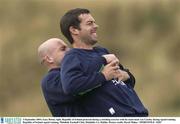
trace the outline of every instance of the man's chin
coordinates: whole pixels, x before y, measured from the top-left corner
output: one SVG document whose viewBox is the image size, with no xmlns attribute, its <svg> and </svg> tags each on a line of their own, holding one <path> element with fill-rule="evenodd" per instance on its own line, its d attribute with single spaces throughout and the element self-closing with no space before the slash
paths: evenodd
<svg viewBox="0 0 180 124">
<path fill-rule="evenodd" d="M 92 45 L 95 45 L 98 41 L 97 40 L 93 40 L 89 43 Z"/>
<path fill-rule="evenodd" d="M 96 44 L 98 42 L 97 39 L 92 39 L 90 40 L 91 39 L 87 40 L 84 42 L 88 45 L 92 45 L 92 46 Z"/>
</svg>

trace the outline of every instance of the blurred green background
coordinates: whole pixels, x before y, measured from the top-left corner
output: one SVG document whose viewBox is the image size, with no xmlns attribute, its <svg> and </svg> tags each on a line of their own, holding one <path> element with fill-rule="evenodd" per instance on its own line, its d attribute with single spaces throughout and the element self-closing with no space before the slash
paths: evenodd
<svg viewBox="0 0 180 124">
<path fill-rule="evenodd" d="M 87 8 L 90 10 L 96 21 L 99 26 L 98 32 L 99 40 L 99 44 L 105 47 L 118 56 L 122 64 L 130 69 L 136 78 L 136 86 L 135 88 L 139 96 L 149 111 L 151 116 L 180 116 L 180 31 L 180 0 L 0 0 L 0 116 L 51 116 L 43 97 L 40 85 L 41 80 L 47 70 L 38 63 L 37 56 L 37 47 L 44 41 L 50 38 L 55 37 L 61 38 L 66 41 L 60 31 L 59 25 L 59 21 L 61 17 L 67 10 L 78 7 Z"/>
</svg>

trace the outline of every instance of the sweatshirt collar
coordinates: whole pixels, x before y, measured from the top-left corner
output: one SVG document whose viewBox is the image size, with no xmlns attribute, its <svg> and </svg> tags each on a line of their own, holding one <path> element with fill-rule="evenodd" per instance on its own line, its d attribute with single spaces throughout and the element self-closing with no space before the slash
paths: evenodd
<svg viewBox="0 0 180 124">
<path fill-rule="evenodd" d="M 56 68 L 53 68 L 48 71 L 49 72 L 56 71 L 60 71 L 60 67 Z"/>
</svg>

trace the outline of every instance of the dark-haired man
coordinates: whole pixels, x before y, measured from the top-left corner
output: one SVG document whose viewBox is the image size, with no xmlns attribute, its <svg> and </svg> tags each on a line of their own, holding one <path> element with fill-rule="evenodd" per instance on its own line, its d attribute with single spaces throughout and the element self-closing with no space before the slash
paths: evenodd
<svg viewBox="0 0 180 124">
<path fill-rule="evenodd" d="M 133 88 L 135 84 L 135 79 L 131 73 L 120 64 L 119 65 L 120 69 L 114 68 L 114 72 L 110 76 L 105 74 L 101 71 L 104 66 L 110 62 L 102 57 L 103 55 L 106 59 L 106 54 L 110 54 L 105 48 L 99 47 L 93 47 L 97 42 L 97 33 L 96 33 L 98 26 L 95 22 L 95 20 L 87 9 L 76 8 L 68 11 L 62 18 L 60 22 L 60 27 L 63 34 L 73 46 L 71 50 L 67 52 L 62 62 L 61 78 L 62 82 L 62 88 L 66 94 L 70 94 L 76 96 L 80 96 L 84 99 L 80 101 L 83 107 L 86 112 L 86 116 L 134 116 L 148 116 L 148 112 L 141 102 Z M 112 63 L 111 66 L 117 66 L 118 63 Z"/>
</svg>

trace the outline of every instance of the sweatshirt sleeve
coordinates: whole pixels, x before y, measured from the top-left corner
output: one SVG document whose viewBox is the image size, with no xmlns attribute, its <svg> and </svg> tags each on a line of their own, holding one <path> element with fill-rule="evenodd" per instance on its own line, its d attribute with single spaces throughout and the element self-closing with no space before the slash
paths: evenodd
<svg viewBox="0 0 180 124">
<path fill-rule="evenodd" d="M 101 72 L 94 72 L 91 74 L 87 74 L 83 68 L 82 67 L 81 61 L 79 60 L 77 56 L 70 54 L 69 54 L 65 56 L 62 62 L 61 69 L 61 77 L 62 85 L 63 89 L 66 94 L 79 95 L 84 93 L 85 92 L 89 91 L 102 85 L 106 80 L 104 76 Z M 103 60 L 102 61 L 103 63 L 104 59 L 102 58 L 98 58 Z"/>
<path fill-rule="evenodd" d="M 119 67 L 120 65 L 120 69 L 122 69 L 122 70 L 127 72 L 128 73 L 130 78 L 129 79 L 125 81 L 125 83 L 133 88 L 134 88 L 135 84 L 135 76 L 134 78 L 133 74 L 130 74 L 132 73 L 128 70 L 130 69 L 125 69 L 120 63 Z"/>
</svg>

